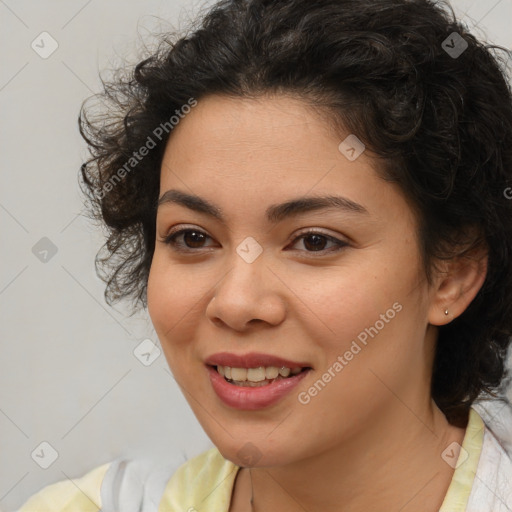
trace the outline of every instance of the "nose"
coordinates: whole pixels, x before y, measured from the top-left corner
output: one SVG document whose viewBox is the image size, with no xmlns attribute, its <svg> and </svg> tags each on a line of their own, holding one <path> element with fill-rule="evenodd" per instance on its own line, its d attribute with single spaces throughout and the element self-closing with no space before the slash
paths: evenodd
<svg viewBox="0 0 512 512">
<path fill-rule="evenodd" d="M 226 326 L 236 331 L 243 331 L 256 324 L 268 324 L 276 327 L 284 320 L 286 311 L 284 291 L 286 287 L 282 282 L 268 266 L 262 255 L 256 260 L 251 263 L 245 261 L 236 254 L 231 260 L 232 265 L 214 289 L 214 294 L 207 307 L 206 313 L 211 322 L 218 326 Z"/>
</svg>

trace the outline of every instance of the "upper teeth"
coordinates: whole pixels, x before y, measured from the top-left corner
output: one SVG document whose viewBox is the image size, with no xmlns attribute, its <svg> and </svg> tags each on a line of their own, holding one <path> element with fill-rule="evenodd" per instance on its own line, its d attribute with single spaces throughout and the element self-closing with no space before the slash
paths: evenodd
<svg viewBox="0 0 512 512">
<path fill-rule="evenodd" d="M 290 374 L 295 375 L 301 372 L 302 368 L 300 367 L 296 367 L 292 369 L 285 367 L 280 368 L 276 367 L 241 368 L 235 368 L 227 366 L 217 366 L 217 371 L 223 376 L 229 379 L 237 381 L 241 381 L 260 382 L 266 379 L 275 379 L 280 375 L 287 378 Z"/>
</svg>

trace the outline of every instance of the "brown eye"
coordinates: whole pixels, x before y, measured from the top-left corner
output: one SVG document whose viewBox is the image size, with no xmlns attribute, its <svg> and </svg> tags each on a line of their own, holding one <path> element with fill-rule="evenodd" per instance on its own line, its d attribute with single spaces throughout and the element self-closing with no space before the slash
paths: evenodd
<svg viewBox="0 0 512 512">
<path fill-rule="evenodd" d="M 169 235 L 164 239 L 164 243 L 173 246 L 176 250 L 185 252 L 190 249 L 202 249 L 207 238 L 211 238 L 200 230 L 187 228 L 189 229 L 182 229 Z M 182 237 L 183 242 L 177 241 Z"/>
<path fill-rule="evenodd" d="M 188 231 L 183 232 L 183 239 L 185 243 L 188 247 L 196 248 L 200 248 L 204 243 L 205 239 L 205 235 L 201 232 L 188 230 Z"/>
<path fill-rule="evenodd" d="M 316 234 L 311 234 L 303 237 L 304 242 L 304 246 L 309 250 L 315 251 L 324 249 L 328 239 L 324 236 Z"/>
<path fill-rule="evenodd" d="M 347 243 L 318 231 L 311 231 L 303 233 L 294 239 L 293 245 L 297 244 L 297 241 L 303 240 L 303 245 L 305 248 L 306 252 L 333 252 L 341 249 L 348 245 Z M 329 243 L 335 244 L 329 248 L 326 248 L 326 244 Z"/>
</svg>

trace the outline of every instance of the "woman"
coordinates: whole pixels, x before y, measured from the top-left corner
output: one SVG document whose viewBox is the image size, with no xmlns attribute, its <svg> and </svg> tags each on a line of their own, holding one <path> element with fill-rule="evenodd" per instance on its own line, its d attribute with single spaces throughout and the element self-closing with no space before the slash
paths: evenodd
<svg viewBox="0 0 512 512">
<path fill-rule="evenodd" d="M 473 405 L 485 397 L 499 402 L 512 326 L 512 183 L 512 97 L 499 57 L 458 23 L 447 5 L 423 0 L 320 0 L 223 0 L 213 7 L 196 31 L 172 43 L 164 42 L 156 54 L 138 64 L 131 79 L 109 84 L 102 99 L 110 102 L 103 116 L 91 118 L 92 106 L 83 110 L 80 127 L 93 155 L 82 167 L 83 184 L 94 212 L 109 229 L 108 241 L 98 261 L 109 301 L 130 297 L 147 308 L 170 367 L 194 413 L 215 447 L 173 471 L 137 480 L 137 462 L 117 461 L 94 470 L 76 483 L 61 482 L 40 491 L 21 510 L 96 510 L 220 511 L 375 510 L 475 512 L 512 510 L 512 461 L 503 440 L 487 426 Z"/>
</svg>

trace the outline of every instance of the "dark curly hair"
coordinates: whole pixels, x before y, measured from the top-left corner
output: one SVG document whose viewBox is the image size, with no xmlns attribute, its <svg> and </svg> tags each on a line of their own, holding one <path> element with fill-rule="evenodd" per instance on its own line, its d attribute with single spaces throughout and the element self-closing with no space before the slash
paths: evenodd
<svg viewBox="0 0 512 512">
<path fill-rule="evenodd" d="M 488 272 L 482 288 L 463 314 L 439 330 L 432 381 L 432 396 L 451 424 L 464 425 L 470 405 L 485 391 L 494 397 L 505 374 L 505 358 L 512 331 L 512 201 L 508 199 L 512 177 L 512 97 L 505 60 L 495 51 L 508 49 L 478 41 L 459 20 L 448 3 L 421 0 L 223 0 L 214 5 L 187 34 L 162 39 L 156 51 L 124 74 L 104 84 L 99 112 L 86 101 L 79 115 L 80 132 L 90 146 L 91 158 L 81 166 L 81 184 L 93 216 L 107 228 L 107 241 L 96 257 L 97 272 L 107 284 L 105 295 L 108 304 L 122 298 L 132 298 L 135 306 L 146 306 L 147 281 L 155 244 L 155 224 L 162 156 L 172 130 L 171 118 L 182 117 L 184 106 L 212 94 L 252 98 L 268 93 L 291 94 L 322 112 L 326 119 L 354 134 L 380 159 L 377 171 L 383 179 L 397 183 L 418 217 L 418 238 L 426 276 L 430 283 L 436 260 L 469 254 L 478 246 L 488 249 Z"/>
</svg>

